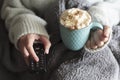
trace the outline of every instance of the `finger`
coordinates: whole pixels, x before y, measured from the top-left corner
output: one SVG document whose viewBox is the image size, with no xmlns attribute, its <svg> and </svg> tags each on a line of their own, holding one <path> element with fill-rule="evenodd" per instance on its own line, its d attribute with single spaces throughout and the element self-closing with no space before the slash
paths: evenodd
<svg viewBox="0 0 120 80">
<path fill-rule="evenodd" d="M 104 42 L 102 40 L 102 35 L 103 31 L 101 30 L 99 30 L 95 32 L 94 36 L 94 40 L 97 46 L 100 47 L 104 45 Z"/>
<path fill-rule="evenodd" d="M 107 30 L 99 30 L 97 34 L 98 34 L 100 41 L 102 41 L 104 43 L 108 41 L 109 36 L 106 36 L 110 34 Z M 104 34 L 107 32 L 108 32 L 107 35 L 105 36 Z M 104 28 L 105 29 L 105 28 Z M 106 31 L 106 32 L 105 31 Z"/>
<path fill-rule="evenodd" d="M 106 26 L 104 26 L 103 33 L 104 37 L 109 37 L 109 36 L 111 29 L 110 27 Z"/>
<path fill-rule="evenodd" d="M 49 52 L 49 50 L 51 46 L 51 41 L 50 43 L 49 39 L 45 38 L 47 37 L 41 36 L 40 40 L 42 41 L 45 47 L 45 53 L 48 54 Z"/>
<path fill-rule="evenodd" d="M 28 67 L 29 65 L 29 57 L 24 59 L 26 64 L 27 64 Z"/>
<path fill-rule="evenodd" d="M 32 58 L 37 62 L 39 61 L 39 59 L 35 52 L 33 48 L 33 42 L 30 42 L 27 46 L 26 48 Z"/>
<path fill-rule="evenodd" d="M 97 44 L 100 46 L 104 43 L 108 41 L 108 37 L 106 37 L 102 34 L 104 34 L 104 30 L 99 29 L 99 30 L 96 31 L 95 37 L 96 41 L 95 39 L 96 43 Z"/>
<path fill-rule="evenodd" d="M 36 34 L 31 34 L 31 35 L 27 37 L 29 38 L 27 42 L 26 41 L 27 45 L 26 47 L 32 59 L 34 59 L 37 63 L 39 60 L 39 59 L 35 52 L 33 46 L 33 42 L 34 44 L 35 39 L 37 39 L 36 35 L 37 36 Z"/>
<path fill-rule="evenodd" d="M 90 40 L 88 40 L 86 44 L 86 46 L 89 50 L 90 46 Z"/>
<path fill-rule="evenodd" d="M 19 50 L 22 54 L 22 56 L 23 56 L 26 63 L 28 66 L 29 62 L 28 60 L 29 58 L 29 54 L 27 50 L 24 46 L 24 42 L 23 38 L 24 38 L 23 36 L 20 40 L 19 38 L 18 45 Z"/>
<path fill-rule="evenodd" d="M 29 65 L 29 54 L 26 48 L 25 47 L 23 48 L 24 52 L 24 59 L 27 65 Z"/>
<path fill-rule="evenodd" d="M 29 58 L 29 54 L 26 48 L 24 47 L 23 46 L 20 50 L 23 55 L 25 61 L 28 66 L 29 62 L 28 60 Z"/>
<path fill-rule="evenodd" d="M 20 44 L 19 46 L 19 50 L 22 54 L 24 58 L 25 56 L 25 58 L 29 56 L 29 54 L 27 50 L 23 44 Z"/>
<path fill-rule="evenodd" d="M 109 37 L 103 37 L 101 34 L 101 40 L 105 43 L 108 41 Z"/>
<path fill-rule="evenodd" d="M 100 44 L 101 39 L 100 38 L 101 36 L 100 35 L 101 31 L 99 30 L 97 30 L 94 35 L 94 40 L 97 46 Z"/>
<path fill-rule="evenodd" d="M 103 40 L 102 42 L 101 40 L 98 45 L 98 47 L 102 47 L 104 44 Z"/>
<path fill-rule="evenodd" d="M 91 32 L 90 41 L 90 48 L 93 49 L 97 48 L 97 47 L 94 41 L 94 36 L 95 32 L 93 32 L 95 31 Z"/>
<path fill-rule="evenodd" d="M 106 26 L 104 26 L 103 34 L 101 38 L 102 40 L 103 42 L 104 40 L 104 43 L 108 41 L 110 35 L 111 29 L 110 27 Z"/>
<path fill-rule="evenodd" d="M 97 47 L 97 46 L 94 39 L 94 35 L 92 35 L 90 41 L 90 45 L 92 49 L 96 49 Z"/>
<path fill-rule="evenodd" d="M 23 54 L 24 58 L 28 58 L 29 56 L 29 54 L 26 48 L 24 46 L 23 48 Z"/>
</svg>

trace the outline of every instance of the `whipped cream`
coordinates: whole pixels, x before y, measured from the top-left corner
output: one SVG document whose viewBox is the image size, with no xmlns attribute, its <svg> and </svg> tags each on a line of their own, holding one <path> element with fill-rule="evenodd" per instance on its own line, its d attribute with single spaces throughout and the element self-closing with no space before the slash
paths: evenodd
<svg viewBox="0 0 120 80">
<path fill-rule="evenodd" d="M 86 27 L 90 24 L 91 20 L 91 17 L 87 11 L 79 9 L 80 8 L 70 8 L 72 9 L 68 9 L 64 11 L 63 12 L 60 17 L 60 22 L 63 26 L 72 30 L 79 29 Z"/>
</svg>

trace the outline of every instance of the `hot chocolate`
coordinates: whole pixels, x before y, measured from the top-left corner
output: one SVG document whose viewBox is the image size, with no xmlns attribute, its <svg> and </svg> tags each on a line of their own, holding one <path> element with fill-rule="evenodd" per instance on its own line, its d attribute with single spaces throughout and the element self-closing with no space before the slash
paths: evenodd
<svg viewBox="0 0 120 80">
<path fill-rule="evenodd" d="M 64 11 L 63 12 L 60 17 L 60 22 L 63 26 L 72 30 L 79 29 L 86 27 L 90 24 L 91 20 L 91 17 L 87 11 L 79 9 L 80 8 L 70 8 L 72 9 L 68 9 Z"/>
</svg>

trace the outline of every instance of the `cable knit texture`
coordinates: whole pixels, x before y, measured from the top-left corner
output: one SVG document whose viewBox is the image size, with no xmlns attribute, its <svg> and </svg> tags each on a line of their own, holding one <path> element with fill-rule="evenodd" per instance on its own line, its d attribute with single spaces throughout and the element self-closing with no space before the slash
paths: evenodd
<svg viewBox="0 0 120 80">
<path fill-rule="evenodd" d="M 42 4 L 40 5 L 38 6 L 36 5 L 38 5 L 37 2 L 37 1 L 39 2 L 38 0 L 35 1 L 35 4 L 34 4 L 30 6 L 31 5 L 27 2 L 31 2 L 30 3 L 32 2 L 28 0 L 23 1 L 24 3 L 22 4 L 22 0 L 5 0 L 4 3 L 2 10 L 2 11 L 1 15 L 3 19 L 5 19 L 6 24 L 6 28 L 7 28 L 9 32 L 9 36 L 12 43 L 14 43 L 17 48 L 17 42 L 20 37 L 27 34 L 32 33 L 33 33 L 46 36 L 48 39 L 49 37 L 49 36 L 45 28 L 45 27 L 47 24 L 47 22 L 43 19 L 42 18 L 35 15 L 35 12 L 34 12 L 28 8 L 32 8 L 37 7 L 39 8 L 38 12 L 39 11 L 42 13 L 44 9 L 40 8 L 43 6 L 40 6 L 43 5 L 47 7 L 46 5 L 51 4 L 49 3 L 53 3 L 53 0 L 47 2 L 43 1 L 41 1 Z"/>
<path fill-rule="evenodd" d="M 51 80 L 62 80 L 60 79 L 65 80 L 119 80 L 118 77 L 119 72 L 119 68 L 117 63 L 112 53 L 108 47 L 104 48 L 106 49 L 99 51 L 101 52 L 93 53 L 95 54 L 91 53 L 85 52 L 82 60 L 80 59 L 74 59 L 70 61 L 67 61 L 60 65 L 60 66 L 54 74 Z M 107 50 L 107 54 L 106 52 Z"/>
<path fill-rule="evenodd" d="M 10 28 L 9 36 L 10 36 L 10 40 L 14 42 L 13 43 L 17 44 L 18 39 L 22 36 L 30 33 L 38 34 L 46 36 L 48 39 L 49 37 L 49 36 L 46 31 L 45 28 L 46 24 L 47 25 L 46 21 L 45 21 L 42 19 L 36 16 L 30 14 L 26 15 L 25 14 L 23 15 L 19 16 L 21 17 L 16 17 L 17 19 L 16 23 L 14 23 L 12 24 L 11 22 L 11 26 L 14 26 Z M 11 35 L 15 34 L 16 35 L 12 36 Z M 34 26 L 36 27 L 33 27 Z M 16 46 L 17 48 L 17 45 Z"/>
</svg>

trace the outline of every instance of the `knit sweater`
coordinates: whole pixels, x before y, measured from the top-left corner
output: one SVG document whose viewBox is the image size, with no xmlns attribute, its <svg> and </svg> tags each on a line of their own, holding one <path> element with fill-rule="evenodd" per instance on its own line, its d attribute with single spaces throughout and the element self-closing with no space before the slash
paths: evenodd
<svg viewBox="0 0 120 80">
<path fill-rule="evenodd" d="M 56 5 L 57 0 L 4 0 L 4 2 L 1 13 L 2 19 L 5 20 L 6 27 L 9 33 L 9 35 L 10 41 L 16 45 L 19 38 L 24 35 L 31 33 L 33 33 L 43 35 L 49 38 L 49 36 L 46 30 L 46 26 L 48 22 L 44 19 L 44 14 L 49 13 L 47 10 L 52 10 L 54 9 L 49 7 L 55 5 Z M 120 20 L 120 0 L 73 0 L 69 0 L 69 2 L 68 4 L 72 5 L 70 6 L 68 7 L 75 7 L 71 4 L 80 4 L 77 6 L 84 8 L 88 7 L 87 8 L 88 12 L 91 14 L 92 18 L 93 21 L 97 21 L 104 25 L 113 26 L 113 25 L 117 25 Z M 50 13 L 49 16 L 51 15 Z M 55 14 L 54 16 L 56 16 Z"/>
<path fill-rule="evenodd" d="M 100 80 L 117 80 L 119 71 L 118 63 L 116 61 L 109 48 L 108 47 L 102 51 L 95 54 L 90 53 L 86 52 L 74 52 L 67 50 L 66 49 L 63 44 L 58 44 L 56 48 L 55 47 L 55 52 L 49 61 L 50 61 L 49 66 L 53 66 L 51 67 L 54 68 L 53 65 L 56 66 L 56 63 L 61 63 L 61 60 L 67 62 L 60 66 L 56 72 L 56 75 L 52 77 L 57 79 L 48 79 L 51 80 Z M 32 33 L 43 35 L 49 37 L 49 36 L 45 28 L 46 26 L 49 28 L 53 27 L 51 28 L 53 29 L 57 27 L 51 25 L 56 22 L 53 16 L 57 16 L 52 14 L 54 12 L 58 12 L 53 10 L 53 8 L 55 4 L 58 0 L 55 1 L 49 0 L 5 0 L 2 9 L 2 19 L 5 20 L 6 27 L 9 33 L 10 40 L 16 45 L 17 42 L 20 37 L 27 34 Z M 73 7 L 77 7 L 76 6 L 80 8 L 85 9 L 87 8 L 88 12 L 92 15 L 92 20 L 94 20 L 106 25 L 113 26 L 113 25 L 117 25 L 120 20 L 120 0 L 66 0 L 67 8 Z M 2 45 L 0 45 L 1 49 L 0 52 L 3 53 L 1 57 L 3 59 L 2 62 L 8 70 L 16 72 L 17 71 L 22 71 L 20 67 L 22 66 L 22 70 L 25 67 L 19 62 L 19 58 L 20 56 L 17 51 L 14 51 L 9 44 L 9 42 L 3 41 Z M 118 61 L 120 61 L 119 55 L 119 45 L 120 37 L 117 39 L 119 32 L 119 26 L 118 28 L 114 27 L 116 32 L 117 32 L 116 37 L 112 37 L 114 38 L 112 42 L 116 44 L 111 44 L 112 51 L 116 54 Z M 71 57 L 75 57 L 79 54 L 81 57 L 80 53 L 84 54 L 82 59 L 78 58 L 71 62 L 65 60 L 70 56 Z M 49 17 L 49 20 L 45 18 L 46 13 Z M 70 54 L 76 54 L 74 53 L 79 53 L 77 55 L 73 56 Z M 54 9 L 62 11 L 61 8 L 59 9 Z M 58 6 L 63 6 L 62 4 Z M 63 56 L 59 57 L 61 56 L 59 55 L 65 55 Z M 65 0 L 61 0 L 59 1 L 63 1 Z M 4 37 L 3 40 L 5 40 Z M 116 47 L 114 46 L 118 46 L 118 47 Z M 18 67 L 15 66 L 18 65 Z M 49 26 L 51 23 L 50 27 Z"/>
</svg>

